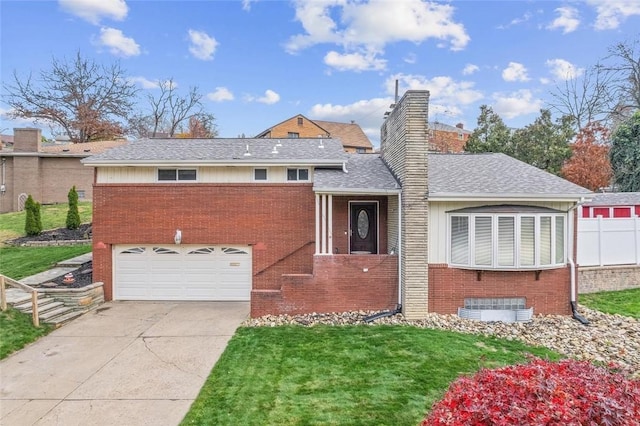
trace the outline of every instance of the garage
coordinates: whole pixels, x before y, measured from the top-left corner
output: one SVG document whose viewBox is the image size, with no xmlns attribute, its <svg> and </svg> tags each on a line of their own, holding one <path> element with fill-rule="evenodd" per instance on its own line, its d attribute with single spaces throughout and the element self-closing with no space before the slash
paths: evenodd
<svg viewBox="0 0 640 426">
<path fill-rule="evenodd" d="M 250 300 L 251 282 L 251 248 L 247 246 L 209 245 L 116 245 L 114 251 L 114 300 L 171 300 L 246 301 Z"/>
</svg>

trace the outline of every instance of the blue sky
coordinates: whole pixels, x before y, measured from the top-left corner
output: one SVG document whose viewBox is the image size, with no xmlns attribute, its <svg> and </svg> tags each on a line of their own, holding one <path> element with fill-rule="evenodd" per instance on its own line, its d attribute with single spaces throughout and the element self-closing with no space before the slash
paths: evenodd
<svg viewBox="0 0 640 426">
<path fill-rule="evenodd" d="M 377 146 L 383 115 L 393 101 L 395 80 L 399 81 L 400 95 L 409 88 L 431 90 L 430 119 L 474 129 L 481 104 L 491 104 L 509 126 L 520 127 L 532 122 L 550 99 L 549 93 L 569 76 L 578 76 L 607 54 L 607 49 L 616 43 L 640 37 L 640 0 L 528 1 L 466 1 L 432 2 L 419 0 L 171 1 L 77 0 L 41 1 L 1 1 L 0 5 L 1 67 L 2 82 L 10 81 L 14 69 L 21 77 L 50 67 L 52 58 L 72 58 L 77 51 L 101 64 L 117 62 L 143 91 L 154 91 L 158 81 L 172 77 L 182 92 L 195 85 L 204 95 L 205 109 L 216 116 L 221 137 L 252 136 L 279 122 L 300 113 L 314 119 L 359 123 Z M 7 104 L 0 104 L 2 134 L 32 123 L 6 120 Z M 52 134 L 47 125 L 40 125 L 45 135 Z"/>
</svg>

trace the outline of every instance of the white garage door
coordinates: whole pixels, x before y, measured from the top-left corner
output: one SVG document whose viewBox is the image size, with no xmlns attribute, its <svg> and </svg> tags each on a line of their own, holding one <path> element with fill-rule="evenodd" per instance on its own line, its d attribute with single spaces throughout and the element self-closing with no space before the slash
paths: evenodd
<svg viewBox="0 0 640 426">
<path fill-rule="evenodd" d="M 251 280 L 251 247 L 183 245 L 119 245 L 115 247 L 114 266 L 114 299 L 119 300 L 195 300 L 240 301 L 250 300 Z"/>
</svg>

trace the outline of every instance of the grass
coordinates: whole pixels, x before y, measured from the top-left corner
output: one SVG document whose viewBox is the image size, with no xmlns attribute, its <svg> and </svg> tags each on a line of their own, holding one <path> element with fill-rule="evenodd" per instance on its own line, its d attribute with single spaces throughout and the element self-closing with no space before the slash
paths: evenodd
<svg viewBox="0 0 640 426">
<path fill-rule="evenodd" d="M 58 262 L 72 258 L 79 255 L 91 252 L 92 247 L 89 243 L 85 245 L 65 246 L 35 247 L 4 247 L 0 248 L 0 273 L 16 280 L 19 280 L 28 276 L 33 275 L 51 268 Z"/>
<path fill-rule="evenodd" d="M 6 213 L 0 215 L 0 241 L 21 237 L 25 235 L 24 227 L 25 227 L 26 211 Z M 58 203 L 60 204 L 41 205 L 41 219 L 44 230 L 66 227 L 66 220 L 68 209 L 68 203 Z M 78 202 L 78 207 L 81 223 L 88 223 L 92 221 L 92 202 Z"/>
<path fill-rule="evenodd" d="M 579 303 L 593 309 L 610 314 L 618 314 L 640 319 L 640 288 L 626 290 L 602 292 L 587 294 L 580 294 Z"/>
<path fill-rule="evenodd" d="M 20 312 L 10 307 L 5 311 L 0 313 L 0 359 L 4 359 L 10 354 L 22 348 L 40 337 L 49 333 L 54 327 L 48 324 L 42 324 L 37 328 L 33 326 L 31 316 Z"/>
<path fill-rule="evenodd" d="M 341 327 L 319 326 L 309 328 L 286 326 L 269 328 L 239 328 L 208 378 L 182 424 L 253 425 L 417 425 L 433 403 L 442 397 L 452 380 L 462 374 L 472 373 L 483 367 L 490 368 L 524 361 L 527 353 L 558 360 L 558 355 L 544 348 L 531 348 L 518 342 L 411 327 L 391 326 L 357 326 Z"/>
</svg>

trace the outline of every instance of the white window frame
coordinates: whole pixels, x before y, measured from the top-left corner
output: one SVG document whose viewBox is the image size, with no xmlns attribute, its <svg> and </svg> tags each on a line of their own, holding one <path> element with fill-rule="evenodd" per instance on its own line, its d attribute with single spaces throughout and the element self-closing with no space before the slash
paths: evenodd
<svg viewBox="0 0 640 426">
<path fill-rule="evenodd" d="M 257 167 L 253 169 L 253 181 L 256 182 L 267 182 L 269 178 L 269 172 L 268 168 L 264 167 Z M 265 179 L 257 179 L 256 176 L 256 171 L 258 170 L 265 170 Z"/>
<path fill-rule="evenodd" d="M 288 167 L 285 171 L 285 180 L 288 182 L 309 182 L 311 179 L 311 172 L 309 168 L 304 168 Z M 296 179 L 289 179 L 289 171 L 291 170 L 295 170 L 296 172 Z M 303 170 L 307 172 L 307 179 L 300 179 L 300 171 Z"/>
<path fill-rule="evenodd" d="M 156 174 L 156 178 L 157 182 L 163 183 L 182 182 L 196 182 L 198 179 L 198 168 L 184 168 L 166 167 L 162 167 L 157 169 Z M 159 175 L 161 170 L 173 170 L 175 173 L 175 179 L 169 180 L 160 180 Z M 195 171 L 195 179 L 180 179 L 179 177 L 180 171 Z"/>
<path fill-rule="evenodd" d="M 463 269 L 486 270 L 535 270 L 561 268 L 566 266 L 567 262 L 568 231 L 567 222 L 567 215 L 563 213 L 447 213 L 447 262 L 450 267 Z M 481 265 L 475 264 L 476 234 L 475 228 L 476 222 L 476 217 L 491 217 L 491 265 Z M 499 218 L 514 218 L 514 250 L 514 266 L 498 265 L 499 253 L 498 224 Z M 467 263 L 453 263 L 452 258 L 452 221 L 453 217 L 467 217 Z M 522 218 L 534 218 L 534 265 L 522 265 L 521 228 Z M 541 220 L 544 217 L 550 218 L 551 225 L 550 234 L 550 264 L 541 264 Z M 556 240 L 558 235 L 556 231 L 557 217 L 562 217 L 562 251 L 561 261 L 558 261 L 557 254 L 558 244 Z"/>
</svg>

